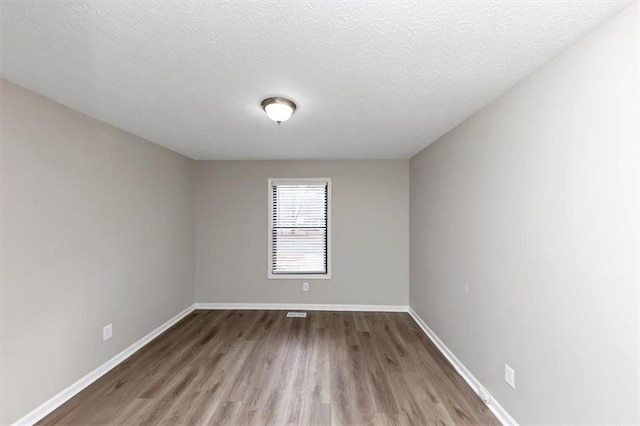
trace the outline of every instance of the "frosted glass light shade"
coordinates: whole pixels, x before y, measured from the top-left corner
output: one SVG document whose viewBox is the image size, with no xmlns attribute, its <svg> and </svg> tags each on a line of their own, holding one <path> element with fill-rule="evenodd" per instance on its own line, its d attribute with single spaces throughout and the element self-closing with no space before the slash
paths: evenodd
<svg viewBox="0 0 640 426">
<path fill-rule="evenodd" d="M 288 120 L 296 109 L 296 105 L 291 101 L 284 98 L 275 97 L 273 98 L 268 98 L 262 101 L 262 105 L 264 110 L 269 118 L 275 122 L 280 123 Z"/>
</svg>

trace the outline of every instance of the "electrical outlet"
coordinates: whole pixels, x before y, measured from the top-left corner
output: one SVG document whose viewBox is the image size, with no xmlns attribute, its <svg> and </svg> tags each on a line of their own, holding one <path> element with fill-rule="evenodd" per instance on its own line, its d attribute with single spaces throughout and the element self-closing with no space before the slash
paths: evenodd
<svg viewBox="0 0 640 426">
<path fill-rule="evenodd" d="M 112 324 L 109 324 L 103 327 L 103 341 L 105 341 L 111 338 L 113 333 L 112 326 Z"/>
<path fill-rule="evenodd" d="M 309 292 L 309 283 L 307 282 L 303 282 L 303 291 L 307 292 L 308 290 Z"/>
<path fill-rule="evenodd" d="M 505 382 L 515 389 L 515 372 L 511 367 L 506 364 L 505 365 Z"/>
</svg>

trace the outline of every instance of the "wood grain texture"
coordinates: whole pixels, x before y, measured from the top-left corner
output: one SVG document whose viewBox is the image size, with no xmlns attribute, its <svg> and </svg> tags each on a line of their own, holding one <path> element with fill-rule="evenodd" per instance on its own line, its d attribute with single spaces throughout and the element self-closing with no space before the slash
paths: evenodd
<svg viewBox="0 0 640 426">
<path fill-rule="evenodd" d="M 391 424 L 395 425 L 452 424 L 500 424 L 493 415 L 406 313 L 334 312 L 309 312 L 307 318 L 286 318 L 284 311 L 195 311 L 42 420 L 41 425 L 133 424 L 138 425 L 210 424 L 247 425 Z"/>
</svg>

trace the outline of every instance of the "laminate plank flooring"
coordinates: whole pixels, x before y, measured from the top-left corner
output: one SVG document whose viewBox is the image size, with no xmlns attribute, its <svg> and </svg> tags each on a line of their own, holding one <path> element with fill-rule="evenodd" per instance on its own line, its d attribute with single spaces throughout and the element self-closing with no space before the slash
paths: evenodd
<svg viewBox="0 0 640 426">
<path fill-rule="evenodd" d="M 307 318 L 286 318 L 285 311 L 195 311 L 42 420 L 40 425 L 82 425 L 103 424 L 126 425 L 333 425 L 369 424 L 381 425 L 472 424 L 500 424 L 407 313 L 331 312 L 309 312 Z"/>
</svg>

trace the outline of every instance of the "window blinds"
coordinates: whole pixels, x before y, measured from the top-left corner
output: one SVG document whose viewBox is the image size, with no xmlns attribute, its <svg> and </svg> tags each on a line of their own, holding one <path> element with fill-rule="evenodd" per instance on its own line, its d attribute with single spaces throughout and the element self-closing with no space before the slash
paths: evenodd
<svg viewBox="0 0 640 426">
<path fill-rule="evenodd" d="M 272 274 L 327 274 L 327 201 L 328 194 L 326 182 L 305 184 L 286 184 L 272 183 L 272 246 Z"/>
</svg>

